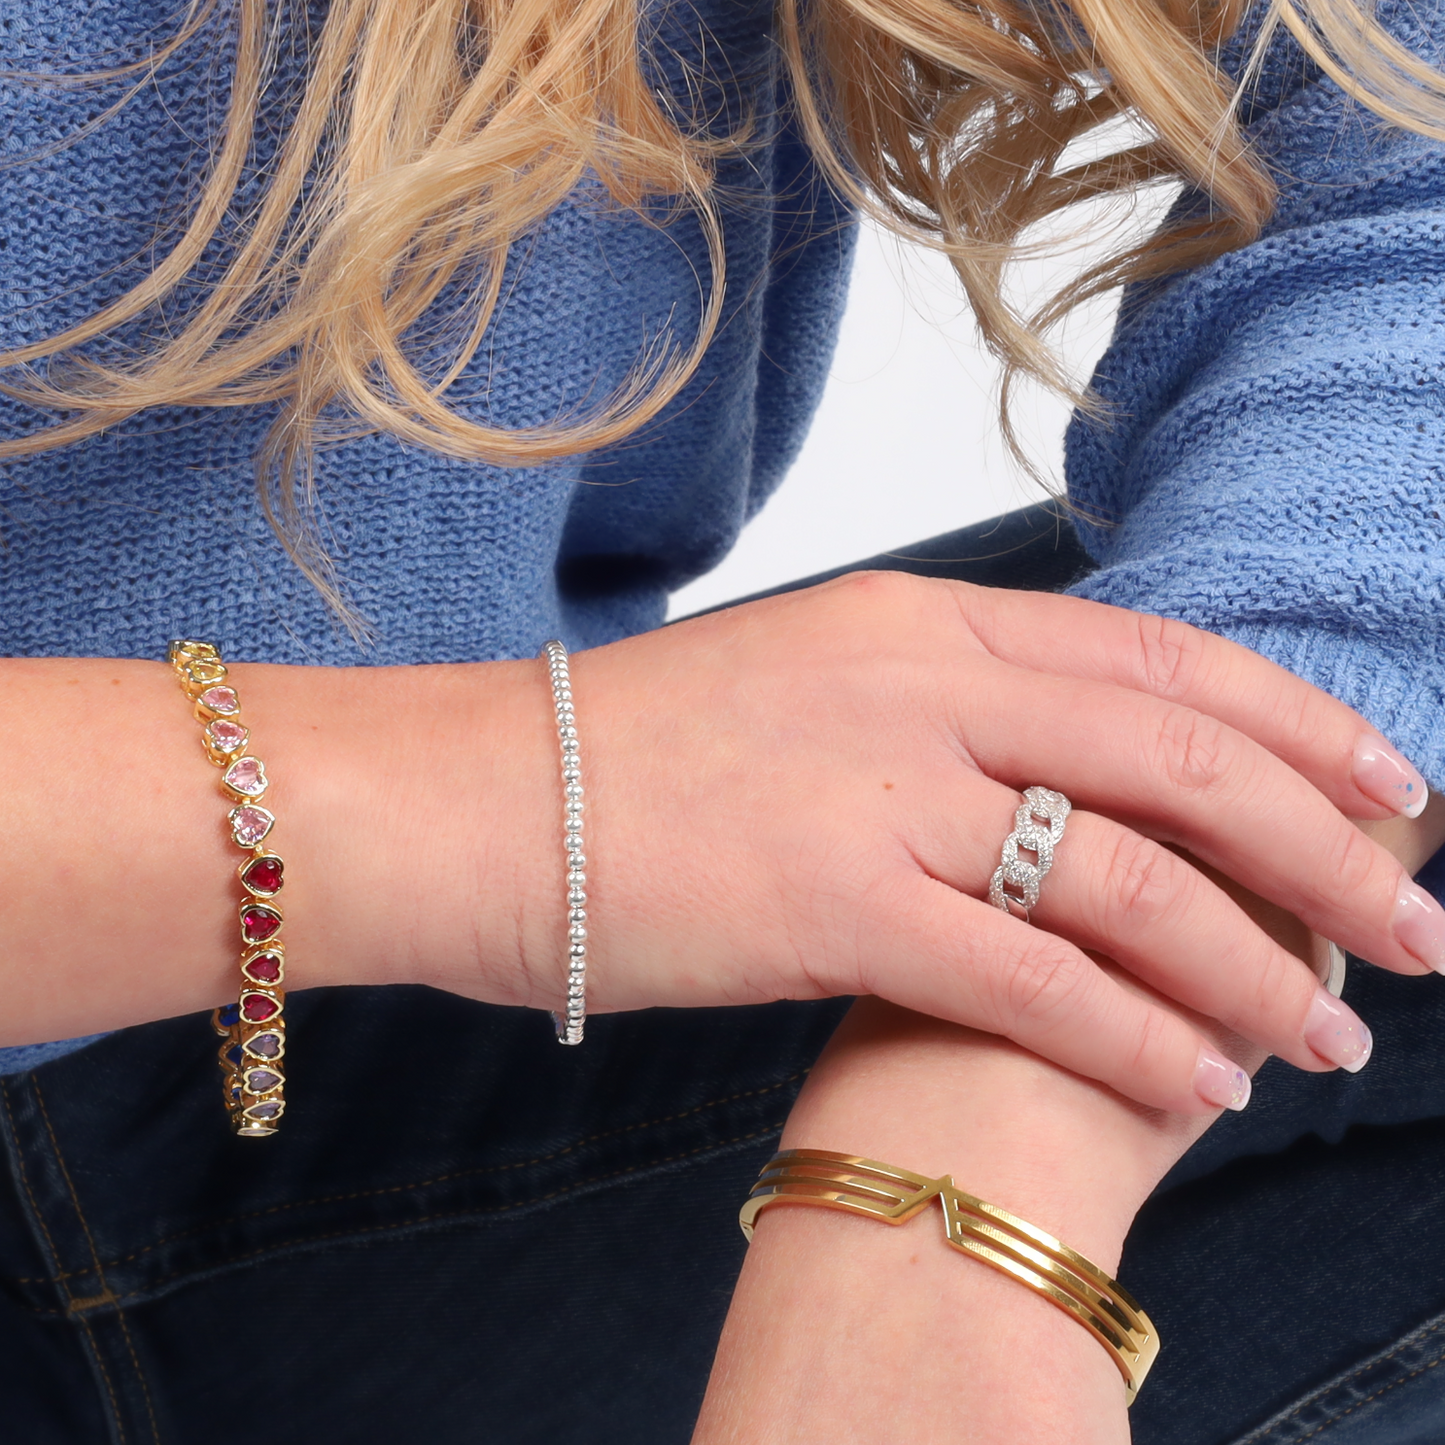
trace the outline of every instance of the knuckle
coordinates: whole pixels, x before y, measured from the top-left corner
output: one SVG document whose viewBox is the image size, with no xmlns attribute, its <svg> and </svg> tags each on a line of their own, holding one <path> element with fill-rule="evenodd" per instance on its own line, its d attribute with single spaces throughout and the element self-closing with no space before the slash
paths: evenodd
<svg viewBox="0 0 1445 1445">
<path fill-rule="evenodd" d="M 1003 1033 L 1012 1034 L 1024 1025 L 1029 1033 L 1050 1031 L 1075 1012 L 1079 997 L 1087 985 L 1087 975 L 1093 967 L 1083 955 L 1059 941 L 1045 937 L 1040 938 L 1034 946 L 1023 949 L 1005 968 L 1002 984 Z"/>
<path fill-rule="evenodd" d="M 1153 1006 L 1144 1008 L 1134 1030 L 1131 1045 L 1123 1052 L 1124 1076 L 1137 1079 L 1153 1079 L 1167 1077 L 1178 1054 L 1179 1035 L 1182 1024 L 1159 1008 Z"/>
<path fill-rule="evenodd" d="M 956 636 L 960 630 L 960 615 L 946 585 L 941 580 L 892 571 L 864 571 L 845 574 L 818 588 L 836 612 L 836 627 L 846 628 L 849 636 L 873 635 L 896 651 L 903 638 L 938 640 L 941 634 Z"/>
<path fill-rule="evenodd" d="M 1234 1017 L 1220 1020 L 1237 1032 L 1265 1032 L 1285 1039 L 1297 1037 L 1303 1033 L 1314 992 L 1314 982 L 1311 975 L 1292 961 L 1275 954 L 1258 969 L 1250 997 L 1252 1018 L 1247 1017 L 1244 1010 L 1236 1010 Z"/>
<path fill-rule="evenodd" d="M 828 586 L 856 605 L 867 607 L 897 606 L 912 607 L 919 605 L 929 592 L 931 580 L 899 571 L 853 571 L 833 580 Z"/>
<path fill-rule="evenodd" d="M 1158 731 L 1158 760 L 1164 774 L 1173 786 L 1187 794 L 1208 794 L 1217 790 L 1227 777 L 1234 750 L 1229 746 L 1227 730 L 1218 720 L 1185 708 L 1174 708 L 1167 713 Z"/>
<path fill-rule="evenodd" d="M 1141 835 L 1121 829 L 1109 851 L 1105 876 L 1105 900 L 1112 916 L 1133 926 L 1145 925 L 1156 920 L 1178 904 L 1181 891 L 1186 885 L 1185 867 L 1173 854 Z"/>
<path fill-rule="evenodd" d="M 1335 829 L 1336 841 L 1329 850 L 1322 873 L 1329 879 L 1329 891 L 1334 897 L 1369 896 L 1370 883 L 1381 878 L 1378 868 L 1381 857 L 1380 849 L 1361 831 L 1353 825 L 1342 821 Z M 1388 906 L 1393 907 L 1397 882 L 1393 870 L 1384 879 L 1385 886 L 1377 891 L 1388 900 Z"/>
<path fill-rule="evenodd" d="M 1141 679 L 1146 689 L 1157 696 L 1171 699 L 1185 695 L 1193 685 L 1206 655 L 1209 637 L 1198 629 L 1180 620 L 1146 614 L 1138 614 L 1139 654 Z"/>
</svg>

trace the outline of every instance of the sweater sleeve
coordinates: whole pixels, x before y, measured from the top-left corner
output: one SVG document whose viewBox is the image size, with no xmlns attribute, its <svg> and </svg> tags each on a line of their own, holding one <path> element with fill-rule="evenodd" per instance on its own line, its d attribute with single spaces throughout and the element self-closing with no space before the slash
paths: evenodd
<svg viewBox="0 0 1445 1445">
<path fill-rule="evenodd" d="M 1090 523 L 1081 530 L 1101 569 L 1071 589 L 1082 596 L 1181 619 L 1231 637 L 1335 694 L 1365 715 L 1419 765 L 1432 787 L 1445 788 L 1445 228 L 1445 147 L 1379 122 L 1308 65 L 1287 35 L 1275 39 L 1247 119 L 1252 140 L 1282 178 L 1279 211 L 1261 240 L 1157 288 L 1127 297 L 1115 337 L 1094 378 L 1106 419 L 1075 419 L 1065 445 L 1070 497 Z M 1445 30 L 1445 9 L 1436 0 L 1421 9 L 1378 12 L 1397 35 L 1434 62 Z"/>
</svg>

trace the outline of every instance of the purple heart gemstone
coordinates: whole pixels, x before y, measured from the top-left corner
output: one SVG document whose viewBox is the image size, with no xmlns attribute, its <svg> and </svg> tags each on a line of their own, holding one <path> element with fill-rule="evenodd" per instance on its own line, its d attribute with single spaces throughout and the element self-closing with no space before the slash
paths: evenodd
<svg viewBox="0 0 1445 1445">
<path fill-rule="evenodd" d="M 273 1070 L 262 1068 L 253 1068 L 247 1072 L 245 1079 L 246 1087 L 250 1092 L 259 1094 L 268 1092 L 282 1082 L 281 1076 Z"/>
<path fill-rule="evenodd" d="M 281 1039 L 277 1033 L 267 1032 L 256 1035 L 246 1043 L 246 1049 L 254 1055 L 268 1059 L 273 1059 L 279 1056 L 281 1049 Z"/>
<path fill-rule="evenodd" d="M 280 1115 L 283 1105 L 279 1100 L 270 1100 L 251 1106 L 245 1110 L 246 1117 L 256 1119 L 273 1119 Z"/>
</svg>

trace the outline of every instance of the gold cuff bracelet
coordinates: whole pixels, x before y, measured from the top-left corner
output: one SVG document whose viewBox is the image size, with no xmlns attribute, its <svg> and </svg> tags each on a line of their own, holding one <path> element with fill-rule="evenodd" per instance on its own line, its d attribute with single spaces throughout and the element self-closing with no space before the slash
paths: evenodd
<svg viewBox="0 0 1445 1445">
<path fill-rule="evenodd" d="M 771 1205 L 785 1203 L 814 1205 L 872 1217 L 896 1226 L 910 1220 L 937 1198 L 943 1212 L 947 1244 L 1018 1281 L 1073 1317 L 1109 1351 L 1124 1380 L 1130 1405 L 1158 1353 L 1159 1341 L 1154 1325 L 1127 1291 L 1091 1262 L 1045 1232 L 1002 1209 L 959 1190 L 950 1176 L 930 1178 L 868 1159 L 827 1150 L 795 1149 L 778 1152 L 764 1169 L 739 1213 L 743 1233 L 751 1240 L 756 1217 Z"/>
</svg>

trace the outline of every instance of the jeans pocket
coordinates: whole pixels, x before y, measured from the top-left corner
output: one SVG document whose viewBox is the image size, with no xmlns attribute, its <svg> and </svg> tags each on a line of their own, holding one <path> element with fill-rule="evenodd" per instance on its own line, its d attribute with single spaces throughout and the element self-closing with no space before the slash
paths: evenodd
<svg viewBox="0 0 1445 1445">
<path fill-rule="evenodd" d="M 1392 1345 L 1335 1376 L 1236 1441 L 1231 1445 L 1301 1445 L 1312 1441 L 1322 1445 L 1436 1445 L 1445 1440 L 1445 1338 L 1445 1316 L 1441 1314 L 1403 1336 Z"/>
</svg>

